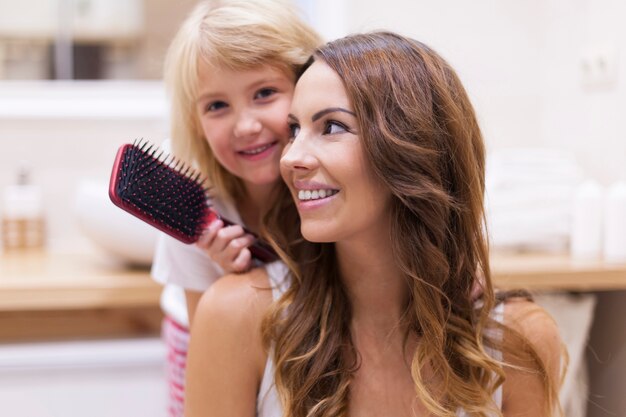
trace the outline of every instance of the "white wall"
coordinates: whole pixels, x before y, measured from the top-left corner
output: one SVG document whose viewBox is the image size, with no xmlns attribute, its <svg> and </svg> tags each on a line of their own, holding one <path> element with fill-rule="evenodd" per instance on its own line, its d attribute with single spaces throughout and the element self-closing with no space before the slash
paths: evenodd
<svg viewBox="0 0 626 417">
<path fill-rule="evenodd" d="M 574 149 L 588 175 L 606 184 L 621 178 L 626 180 L 626 131 L 622 124 L 626 111 L 626 62 L 619 63 L 619 57 L 626 57 L 626 27 L 623 23 L 626 16 L 626 2 L 619 0 L 546 0 L 541 12 L 546 15 L 547 28 L 541 54 L 543 64 L 542 79 L 541 142 L 553 146 Z M 582 80 L 582 56 L 605 48 L 613 51 L 612 57 L 617 63 L 617 77 L 610 85 L 597 88 L 586 88 Z"/>
<path fill-rule="evenodd" d="M 383 2 L 371 0 L 346 0 L 346 27 L 349 32 L 383 29 L 392 30 L 415 38 L 431 46 L 449 61 L 458 72 L 472 99 L 480 119 L 485 137 L 490 147 L 505 147 L 521 144 L 530 145 L 539 143 L 540 137 L 540 46 L 543 40 L 544 22 L 541 11 L 542 1 L 486 0 L 475 1 L 451 0 L 432 2 L 425 1 L 387 0 Z"/>
<path fill-rule="evenodd" d="M 78 229 L 74 212 L 75 192 L 82 179 L 91 179 L 108 182 L 116 151 L 121 144 L 142 138 L 158 144 L 167 136 L 165 95 L 162 85 L 156 82 L 85 82 L 69 83 L 15 82 L 0 84 L 0 190 L 16 181 L 17 170 L 23 160 L 33 168 L 34 182 L 42 187 L 50 248 L 64 248 L 84 244 Z"/>
<path fill-rule="evenodd" d="M 626 16 L 626 2 L 619 0 L 547 0 L 544 5 L 547 27 L 542 52 L 543 67 L 542 80 L 541 143 L 574 150 L 586 173 L 606 185 L 618 179 L 626 179 L 626 131 L 623 126 L 626 113 L 626 63 L 623 59 L 620 66 L 620 57 L 626 57 L 626 27 L 623 23 Z M 621 416 L 626 414 L 626 400 L 623 395 L 626 384 L 626 326 L 615 318 L 626 316 L 626 292 L 599 293 L 595 321 L 591 334 L 590 347 L 587 353 L 590 367 L 589 417 Z M 583 82 L 582 58 L 604 48 L 612 52 L 617 64 L 616 77 L 606 85 L 592 88 Z"/>
<path fill-rule="evenodd" d="M 472 98 L 478 113 L 489 149 L 537 145 L 572 150 L 588 176 L 606 184 L 626 176 L 626 135 L 620 125 L 620 115 L 626 113 L 626 88 L 623 80 L 626 75 L 626 65 L 619 65 L 619 56 L 626 53 L 626 26 L 621 24 L 626 16 L 626 3 L 619 0 L 535 0 L 521 2 L 513 0 L 480 0 L 469 2 L 461 0 L 427 1 L 389 0 L 383 2 L 372 0 L 345 0 L 330 8 L 325 0 L 313 2 L 314 24 L 330 37 L 342 34 L 327 28 L 321 8 L 336 26 L 339 15 L 343 20 L 343 33 L 382 29 L 397 31 L 427 43 L 443 55 L 457 70 Z M 606 47 L 614 49 L 618 65 L 618 79 L 611 87 L 592 90 L 584 87 L 581 75 L 581 57 L 588 51 Z"/>
</svg>

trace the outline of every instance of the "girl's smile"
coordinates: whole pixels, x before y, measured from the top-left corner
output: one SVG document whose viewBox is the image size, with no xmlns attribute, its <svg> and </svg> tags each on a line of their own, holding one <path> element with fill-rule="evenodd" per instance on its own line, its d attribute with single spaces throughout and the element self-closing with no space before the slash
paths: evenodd
<svg viewBox="0 0 626 417">
<path fill-rule="evenodd" d="M 201 62 L 199 66 L 199 92 L 196 108 L 202 131 L 215 157 L 223 167 L 233 175 L 242 179 L 246 187 L 266 186 L 277 181 L 279 177 L 279 159 L 288 136 L 285 124 L 293 92 L 293 80 L 291 76 L 276 68 L 265 66 L 256 69 L 235 71 L 227 67 L 216 66 Z"/>
<path fill-rule="evenodd" d="M 249 161 L 258 161 L 272 156 L 281 145 L 278 140 L 269 143 L 253 145 L 240 150 L 236 151 L 241 157 Z"/>
</svg>

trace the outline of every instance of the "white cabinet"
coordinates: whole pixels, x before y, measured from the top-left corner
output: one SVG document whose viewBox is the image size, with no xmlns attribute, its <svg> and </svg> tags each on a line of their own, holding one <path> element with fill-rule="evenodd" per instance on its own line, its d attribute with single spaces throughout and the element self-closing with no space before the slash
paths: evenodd
<svg viewBox="0 0 626 417">
<path fill-rule="evenodd" d="M 167 413 L 167 387 L 165 377 L 166 350 L 159 338 L 130 340 L 45 343 L 12 345 L 0 345 L 0 403 L 2 407 L 2 415 L 16 417 L 126 417 L 144 416 L 165 417 Z"/>
</svg>

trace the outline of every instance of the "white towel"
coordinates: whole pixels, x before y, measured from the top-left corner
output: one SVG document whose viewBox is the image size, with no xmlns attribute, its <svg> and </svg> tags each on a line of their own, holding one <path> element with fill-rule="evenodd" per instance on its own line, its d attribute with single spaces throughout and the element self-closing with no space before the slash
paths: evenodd
<svg viewBox="0 0 626 417">
<path fill-rule="evenodd" d="M 486 211 L 492 248 L 563 251 L 568 247 L 571 224 L 572 203 L 576 187 L 583 179 L 582 173 L 572 154 L 558 150 L 538 148 L 516 148 L 494 152 L 488 155 L 486 174 Z"/>
</svg>

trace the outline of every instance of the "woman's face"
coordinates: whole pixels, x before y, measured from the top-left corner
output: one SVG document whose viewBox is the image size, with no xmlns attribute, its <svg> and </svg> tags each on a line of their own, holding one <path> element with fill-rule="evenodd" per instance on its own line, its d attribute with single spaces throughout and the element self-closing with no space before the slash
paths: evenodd
<svg viewBox="0 0 626 417">
<path fill-rule="evenodd" d="M 389 192 L 374 176 L 365 157 L 355 114 L 340 77 L 324 62 L 318 60 L 307 69 L 296 85 L 289 118 L 291 136 L 281 159 L 281 173 L 291 191 L 301 218 L 301 232 L 307 240 L 317 242 L 336 242 L 363 238 L 368 233 L 375 233 L 388 212 Z"/>
<path fill-rule="evenodd" d="M 279 159 L 287 139 L 287 130 L 285 122 L 289 109 L 294 87 L 294 80 L 282 71 L 269 66 L 263 66 L 253 70 L 237 71 L 224 67 L 213 67 L 201 62 L 199 69 L 199 92 L 196 104 L 196 113 L 205 137 L 219 163 L 232 174 L 242 179 L 247 186 L 264 185 L 275 182 L 280 176 L 279 169 Z"/>
</svg>

